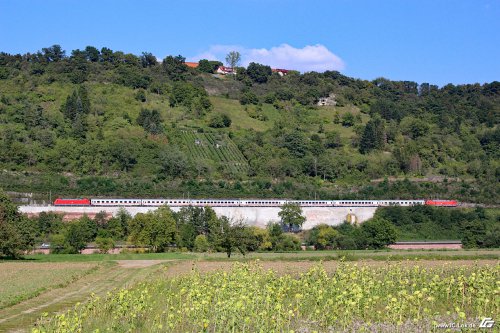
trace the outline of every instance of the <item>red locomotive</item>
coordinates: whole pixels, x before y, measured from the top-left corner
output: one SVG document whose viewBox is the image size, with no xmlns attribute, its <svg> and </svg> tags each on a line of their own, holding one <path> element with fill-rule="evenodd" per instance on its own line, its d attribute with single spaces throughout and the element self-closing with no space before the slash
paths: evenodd
<svg viewBox="0 0 500 333">
<path fill-rule="evenodd" d="M 425 203 L 425 205 L 431 206 L 450 207 L 456 207 L 458 204 L 459 203 L 455 200 L 426 200 Z"/>
<path fill-rule="evenodd" d="M 61 199 L 59 198 L 54 201 L 54 205 L 59 206 L 90 206 L 91 204 L 90 200 L 85 198 L 81 199 Z"/>
</svg>

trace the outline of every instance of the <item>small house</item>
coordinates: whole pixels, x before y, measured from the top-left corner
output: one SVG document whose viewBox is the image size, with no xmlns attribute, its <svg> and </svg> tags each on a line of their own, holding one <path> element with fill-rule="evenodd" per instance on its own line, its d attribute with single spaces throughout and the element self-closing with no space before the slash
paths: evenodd
<svg viewBox="0 0 500 333">
<path fill-rule="evenodd" d="M 225 75 L 228 74 L 235 74 L 235 72 L 232 67 L 219 66 L 216 72 L 219 74 Z"/>
</svg>

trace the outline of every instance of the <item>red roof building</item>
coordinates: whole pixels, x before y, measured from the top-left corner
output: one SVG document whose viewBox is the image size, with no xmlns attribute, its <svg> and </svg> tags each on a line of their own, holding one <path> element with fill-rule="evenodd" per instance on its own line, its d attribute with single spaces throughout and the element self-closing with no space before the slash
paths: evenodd
<svg viewBox="0 0 500 333">
<path fill-rule="evenodd" d="M 192 68 L 197 68 L 199 64 L 197 63 L 199 62 L 185 62 L 184 64 L 189 67 Z"/>
<path fill-rule="evenodd" d="M 282 69 L 272 69 L 273 74 L 274 73 L 278 73 L 281 76 L 287 75 L 289 71 L 290 70 Z"/>
<path fill-rule="evenodd" d="M 219 66 L 216 71 L 217 73 L 225 75 L 226 74 L 234 74 L 234 72 L 233 68 L 229 67 L 221 66 Z"/>
</svg>

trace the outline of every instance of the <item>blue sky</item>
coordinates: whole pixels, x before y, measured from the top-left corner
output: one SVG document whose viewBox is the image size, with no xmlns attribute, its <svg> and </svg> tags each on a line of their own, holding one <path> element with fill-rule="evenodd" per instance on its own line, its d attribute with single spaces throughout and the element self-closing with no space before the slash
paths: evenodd
<svg viewBox="0 0 500 333">
<path fill-rule="evenodd" d="M 409 80 L 443 85 L 447 83 L 481 83 L 500 80 L 500 0 L 447 1 L 443 0 L 356 1 L 352 0 L 324 1 L 305 0 L 159 1 L 96 1 L 51 0 L 39 1 L 0 0 L 0 51 L 11 53 L 33 52 L 54 44 L 60 44 L 67 52 L 90 45 L 139 54 L 144 51 L 151 52 L 160 59 L 171 54 L 180 54 L 191 60 L 203 57 L 223 59 L 229 49 L 239 50 L 243 56 L 243 65 L 254 60 L 280 68 L 297 69 L 301 71 L 335 69 L 346 75 L 369 80 L 380 77 L 396 80 Z"/>
</svg>

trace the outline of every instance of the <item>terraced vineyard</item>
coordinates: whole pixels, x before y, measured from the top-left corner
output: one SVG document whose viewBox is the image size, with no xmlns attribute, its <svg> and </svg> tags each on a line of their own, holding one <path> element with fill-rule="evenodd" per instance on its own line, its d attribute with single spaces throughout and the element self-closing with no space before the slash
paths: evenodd
<svg viewBox="0 0 500 333">
<path fill-rule="evenodd" d="M 247 172 L 248 168 L 248 162 L 233 141 L 226 134 L 200 133 L 194 131 L 186 130 L 182 132 L 182 139 L 189 152 L 190 156 L 193 160 L 205 159 L 214 161 L 228 171 L 235 173 Z"/>
</svg>

